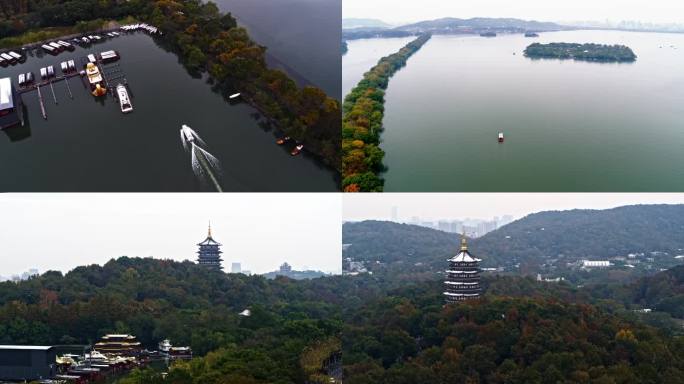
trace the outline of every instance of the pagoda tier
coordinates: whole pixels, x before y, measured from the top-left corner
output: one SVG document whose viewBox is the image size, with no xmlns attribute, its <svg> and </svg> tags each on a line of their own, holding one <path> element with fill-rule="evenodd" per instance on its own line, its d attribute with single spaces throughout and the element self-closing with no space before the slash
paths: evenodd
<svg viewBox="0 0 684 384">
<path fill-rule="evenodd" d="M 461 240 L 461 248 L 460 253 L 448 260 L 450 268 L 446 271 L 445 290 L 444 295 L 447 303 L 452 303 L 476 298 L 480 296 L 481 290 L 479 272 L 480 274 L 479 263 L 480 259 L 475 258 L 469 253 L 465 236 Z"/>
<path fill-rule="evenodd" d="M 207 238 L 203 241 L 197 245 L 199 246 L 198 255 L 198 264 L 205 266 L 212 269 L 221 270 L 223 269 L 221 256 L 222 252 L 220 249 L 221 244 L 217 242 L 212 238 L 211 233 L 211 227 L 209 226 Z"/>
</svg>

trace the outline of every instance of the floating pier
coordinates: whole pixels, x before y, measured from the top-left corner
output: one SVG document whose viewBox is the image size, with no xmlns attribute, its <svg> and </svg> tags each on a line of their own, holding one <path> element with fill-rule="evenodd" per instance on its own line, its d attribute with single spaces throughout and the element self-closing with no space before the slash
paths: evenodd
<svg viewBox="0 0 684 384">
<path fill-rule="evenodd" d="M 74 99 L 73 95 L 71 91 L 69 83 L 68 78 L 65 78 L 65 81 L 67 89 L 69 96 L 72 100 Z"/>
<path fill-rule="evenodd" d="M 44 105 L 43 98 L 40 89 L 40 85 L 38 85 L 36 89 L 37 89 L 38 93 L 38 96 L 40 104 L 42 115 L 45 120 L 47 120 L 47 116 L 46 111 Z"/>
<path fill-rule="evenodd" d="M 53 84 L 51 81 L 49 83 L 53 97 L 55 104 L 59 104 L 58 103 L 54 89 Z"/>
</svg>

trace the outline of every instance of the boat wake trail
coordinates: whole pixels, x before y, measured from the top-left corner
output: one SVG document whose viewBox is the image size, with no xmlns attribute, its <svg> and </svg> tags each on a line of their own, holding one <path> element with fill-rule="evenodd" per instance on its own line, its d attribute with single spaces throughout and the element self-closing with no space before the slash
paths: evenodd
<svg viewBox="0 0 684 384">
<path fill-rule="evenodd" d="M 181 141 L 186 152 L 190 152 L 191 158 L 191 165 L 194 173 L 201 183 L 211 185 L 219 192 L 223 192 L 219 179 L 222 173 L 220 161 L 201 146 L 206 147 L 206 143 L 202 140 L 196 132 L 186 125 L 183 125 L 180 131 Z"/>
</svg>

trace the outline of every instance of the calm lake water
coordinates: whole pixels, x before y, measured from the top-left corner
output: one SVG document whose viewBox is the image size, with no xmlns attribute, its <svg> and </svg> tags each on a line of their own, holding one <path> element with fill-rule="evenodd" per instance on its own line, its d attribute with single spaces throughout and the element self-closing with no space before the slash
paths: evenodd
<svg viewBox="0 0 684 384">
<path fill-rule="evenodd" d="M 344 98 L 358 83 L 366 72 L 378 63 L 380 59 L 397 51 L 409 42 L 416 38 L 412 37 L 406 38 L 390 38 L 384 39 L 380 38 L 351 40 L 347 41 L 348 47 L 348 52 L 342 56 L 342 65 L 344 69 L 342 76 L 342 94 Z"/>
<path fill-rule="evenodd" d="M 322 89 L 331 97 L 339 98 L 341 70 L 340 49 L 342 10 L 341 0 L 214 0 L 222 12 L 231 12 L 237 19 L 239 24 L 247 29 L 251 37 L 258 43 L 267 47 L 267 58 L 271 66 L 285 71 L 300 84 L 314 85 Z"/>
<path fill-rule="evenodd" d="M 385 162 L 389 168 L 385 175 L 387 191 L 684 191 L 684 35 L 609 31 L 572 31 L 542 34 L 537 40 L 517 35 L 504 35 L 494 38 L 474 36 L 435 36 L 391 79 L 387 93 L 382 147 L 386 152 Z M 552 60 L 530 60 L 521 55 L 524 48 L 534 41 L 621 44 L 629 45 L 639 57 L 634 64 L 606 64 Z M 497 132 L 505 133 L 505 144 L 497 143 Z M 374 40 L 379 48 L 386 42 Z M 350 54 L 355 45 L 350 43 Z"/>
<path fill-rule="evenodd" d="M 32 71 L 39 76 L 39 68 L 52 64 L 59 74 L 59 63 L 72 58 L 78 59 L 88 54 L 113 49 L 121 54 L 119 64 L 129 83 L 135 110 L 130 114 L 123 115 L 116 100 L 108 96 L 104 101 L 98 101 L 88 93 L 79 77 L 68 80 L 75 100 L 69 98 L 64 80 L 53 84 L 59 104 L 55 106 L 49 86 L 40 88 L 49 117 L 43 121 L 36 91 L 22 95 L 28 112 L 28 126 L 6 129 L 0 136 L 0 191 L 191 191 L 212 190 L 199 182 L 192 169 L 190 155 L 183 150 L 179 132 L 181 124 L 188 124 L 206 141 L 208 151 L 221 162 L 223 175 L 220 179 L 224 191 L 332 191 L 338 189 L 334 173 L 307 155 L 293 157 L 282 147 L 276 145 L 274 133 L 261 127 L 254 108 L 244 103 L 230 105 L 211 89 L 205 80 L 192 78 L 179 63 L 177 56 L 160 48 L 151 37 L 141 32 L 108 40 L 85 49 L 81 48 L 55 56 L 31 57 L 23 64 L 0 69 L 0 77 L 11 77 L 15 87 L 18 73 Z"/>
</svg>

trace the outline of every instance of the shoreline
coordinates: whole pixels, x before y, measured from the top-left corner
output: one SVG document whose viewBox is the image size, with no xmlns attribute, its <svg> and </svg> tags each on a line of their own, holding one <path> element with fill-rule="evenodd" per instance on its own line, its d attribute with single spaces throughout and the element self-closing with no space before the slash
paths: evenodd
<svg viewBox="0 0 684 384">
<path fill-rule="evenodd" d="M 98 29 L 76 34 L 63 35 L 47 40 L 43 40 L 24 45 L 20 48 L 13 48 L 16 50 L 21 50 L 21 52 L 32 52 L 39 51 L 43 44 L 58 40 L 63 40 L 68 41 L 75 38 L 91 34 L 105 34 L 109 32 L 118 32 L 126 34 L 134 33 L 139 31 L 122 31 L 120 22 L 115 22 L 111 27 Z M 284 128 L 278 123 L 277 119 L 269 117 L 265 109 L 257 103 L 251 95 L 244 91 L 240 98 L 248 105 L 256 111 L 259 115 L 271 127 L 275 146 L 275 140 L 286 135 Z M 317 166 L 330 172 L 338 187 L 338 191 L 340 191 L 341 176 L 338 170 L 326 162 L 323 156 L 310 150 L 306 144 L 302 151 L 304 156 L 312 158 Z M 215 92 L 220 94 L 226 104 L 230 105 L 233 104 L 226 96 L 221 90 L 215 90 Z M 182 62 L 183 57 L 171 47 L 169 47 L 170 51 Z M 148 35 L 154 40 L 156 36 L 163 38 L 165 35 Z M 209 73 L 206 73 L 207 78 L 215 81 Z M 268 68 L 281 70 L 277 68 Z M 303 85 L 306 86 L 314 86 L 312 85 Z"/>
</svg>

